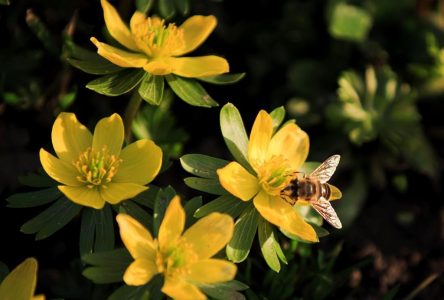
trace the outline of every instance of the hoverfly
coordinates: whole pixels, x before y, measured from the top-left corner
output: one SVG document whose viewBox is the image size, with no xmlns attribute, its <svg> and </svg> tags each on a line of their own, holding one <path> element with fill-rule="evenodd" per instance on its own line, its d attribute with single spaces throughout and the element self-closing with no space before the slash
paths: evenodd
<svg viewBox="0 0 444 300">
<path fill-rule="evenodd" d="M 285 188 L 281 190 L 280 195 L 284 200 L 293 205 L 299 200 L 307 201 L 323 218 L 333 226 L 339 229 L 343 227 L 335 211 L 329 201 L 332 197 L 333 193 L 341 194 L 337 189 L 327 184 L 334 172 L 340 160 L 340 155 L 333 155 L 325 160 L 323 163 L 307 176 L 303 173 L 298 172 L 294 173 L 289 183 Z"/>
</svg>

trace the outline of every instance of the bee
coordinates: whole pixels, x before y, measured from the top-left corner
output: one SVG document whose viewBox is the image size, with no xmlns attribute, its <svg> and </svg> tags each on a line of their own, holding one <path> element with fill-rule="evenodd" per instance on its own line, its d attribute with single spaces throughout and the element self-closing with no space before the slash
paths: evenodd
<svg viewBox="0 0 444 300">
<path fill-rule="evenodd" d="M 338 217 L 329 200 L 340 198 L 341 194 L 337 188 L 327 183 L 335 171 L 340 159 L 340 155 L 333 155 L 325 160 L 323 163 L 307 176 L 303 173 L 297 172 L 292 175 L 292 178 L 287 186 L 281 190 L 280 195 L 284 200 L 293 205 L 300 200 L 306 201 L 328 222 L 333 226 L 339 229 L 343 227 Z"/>
</svg>

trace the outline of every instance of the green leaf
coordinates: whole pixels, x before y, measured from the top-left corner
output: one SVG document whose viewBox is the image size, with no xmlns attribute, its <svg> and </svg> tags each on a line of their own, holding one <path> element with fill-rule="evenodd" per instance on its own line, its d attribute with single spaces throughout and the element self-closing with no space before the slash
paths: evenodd
<svg viewBox="0 0 444 300">
<path fill-rule="evenodd" d="M 248 202 L 245 202 L 237 198 L 230 194 L 231 195 L 223 195 L 197 209 L 193 217 L 199 218 L 203 217 L 213 212 L 218 212 L 227 214 L 236 219 L 244 210 L 248 204 Z"/>
<path fill-rule="evenodd" d="M 80 256 L 82 257 L 87 254 L 94 253 L 95 224 L 95 209 L 86 207 L 82 210 L 81 219 L 80 233 L 79 244 L 79 248 Z"/>
<path fill-rule="evenodd" d="M 336 38 L 341 39 L 358 42 L 365 40 L 372 25 L 372 18 L 370 14 L 365 10 L 361 8 L 351 5 L 344 3 L 338 3 L 333 9 L 332 15 L 330 20 L 329 29 L 331 35 Z"/>
<path fill-rule="evenodd" d="M 315 231 L 318 237 L 321 238 L 329 235 L 330 233 L 329 231 L 322 227 L 316 224 L 308 222 L 313 228 Z"/>
<path fill-rule="evenodd" d="M 226 166 L 229 162 L 225 160 L 216 158 L 210 156 L 198 154 L 188 154 L 180 157 L 180 162 L 183 168 L 188 172 L 192 174 L 200 177 L 207 178 L 218 179 L 217 170 Z"/>
<path fill-rule="evenodd" d="M 391 300 L 395 299 L 396 296 L 399 290 L 400 286 L 400 284 L 397 284 L 384 295 L 383 300 Z"/>
<path fill-rule="evenodd" d="M 258 225 L 259 214 L 257 212 L 254 205 L 250 204 L 244 211 L 238 219 L 235 224 L 233 236 L 231 240 L 228 244 L 226 248 L 226 253 L 228 258 L 232 261 L 236 263 L 241 262 L 246 259 L 249 253 Z"/>
<path fill-rule="evenodd" d="M 119 212 L 122 212 L 127 214 L 131 216 L 137 220 L 140 223 L 148 230 L 149 230 L 149 232 L 152 227 L 153 223 L 153 219 L 151 215 L 149 214 L 143 209 L 133 201 L 129 200 L 130 201 L 123 201 L 119 207 Z"/>
<path fill-rule="evenodd" d="M 0 5 L 10 5 L 10 1 L 8 0 L 0 0 Z"/>
<path fill-rule="evenodd" d="M 144 69 L 126 69 L 122 71 L 117 73 L 116 73 L 103 76 L 89 82 L 86 87 L 98 93 L 109 96 L 116 96 L 121 95 L 128 92 L 134 88 L 142 79 L 145 73 Z"/>
<path fill-rule="evenodd" d="M 164 80 L 163 76 L 159 76 L 148 74 L 150 73 L 145 73 L 141 83 L 138 90 L 140 96 L 150 104 L 155 105 L 159 105 L 163 99 L 164 85 Z"/>
<path fill-rule="evenodd" d="M 154 2 L 154 0 L 137 0 L 135 1 L 136 7 L 136 9 L 141 12 L 147 14 L 148 12 L 151 8 Z"/>
<path fill-rule="evenodd" d="M 165 19 L 167 20 L 173 17 L 176 13 L 176 12 L 173 0 L 161 0 L 163 1 L 159 1 L 157 5 L 158 5 L 159 14 Z"/>
<path fill-rule="evenodd" d="M 153 237 L 157 237 L 158 232 L 166 210 L 173 197 L 177 194 L 176 193 L 172 187 L 169 186 L 165 189 L 160 191 L 157 195 L 154 206 L 153 223 Z"/>
<path fill-rule="evenodd" d="M 164 283 L 163 277 L 159 274 L 157 274 L 148 282 L 150 283 L 140 286 L 130 286 L 124 285 L 115 291 L 113 293 L 107 300 L 159 300 L 164 299 L 161 289 Z"/>
<path fill-rule="evenodd" d="M 112 250 L 114 247 L 114 227 L 113 216 L 111 208 L 109 204 L 105 204 L 103 208 L 99 210 L 94 210 L 95 228 L 95 237 L 94 252 L 98 252 Z"/>
<path fill-rule="evenodd" d="M 242 300 L 246 297 L 237 291 L 245 290 L 249 288 L 248 286 L 236 280 L 231 281 L 214 284 L 203 284 L 199 285 L 199 289 L 209 296 L 215 299 L 226 300 L 224 299 L 237 300 Z"/>
<path fill-rule="evenodd" d="M 92 265 L 92 266 L 85 269 L 82 274 L 89 279 L 96 283 L 103 284 L 107 283 L 120 282 L 123 280 L 123 275 L 126 269 L 133 260 L 133 259 L 129 253 L 124 247 L 120 249 L 115 249 L 110 251 L 94 253 L 83 256 L 82 259 L 85 263 Z"/>
<path fill-rule="evenodd" d="M 253 174 L 255 174 L 248 162 L 248 139 L 242 119 L 240 114 L 237 108 L 231 103 L 227 103 L 221 110 L 220 115 L 220 125 L 223 137 L 228 148 L 231 153 L 235 159 L 237 161 L 245 168 Z"/>
<path fill-rule="evenodd" d="M 33 13 L 32 9 L 28 9 L 26 13 L 26 22 L 29 27 L 34 34 L 42 43 L 47 50 L 54 55 L 58 56 L 61 50 L 59 45 L 56 41 L 54 37 L 48 29 L 48 27 L 42 22 L 38 16 Z"/>
<path fill-rule="evenodd" d="M 202 206 L 202 198 L 200 195 L 189 200 L 185 203 L 184 207 L 186 214 L 186 223 L 185 228 L 187 228 L 191 226 L 195 221 L 194 215 L 197 209 Z"/>
<path fill-rule="evenodd" d="M 245 77 L 246 73 L 234 73 L 232 74 L 225 74 L 213 76 L 203 77 L 198 77 L 197 79 L 201 81 L 213 84 L 220 85 L 224 85 L 236 83 Z"/>
<path fill-rule="evenodd" d="M 269 223 L 260 216 L 258 227 L 258 236 L 259 242 L 263 256 L 266 262 L 270 268 L 276 272 L 279 272 L 281 267 L 280 264 L 279 259 L 274 246 L 275 240 L 273 229 Z"/>
<path fill-rule="evenodd" d="M 0 261 L 0 284 L 9 273 L 9 267 L 8 269 L 7 265 Z"/>
<path fill-rule="evenodd" d="M 65 197 L 62 197 L 41 213 L 21 226 L 20 231 L 27 234 L 32 234 L 36 233 L 36 240 L 44 239 L 50 236 L 62 228 L 74 218 L 80 211 L 82 207 L 76 204 L 69 200 Z"/>
<path fill-rule="evenodd" d="M 194 177 L 188 177 L 184 179 L 185 184 L 190 187 L 197 190 L 216 195 L 221 195 L 228 194 L 228 193 L 220 184 L 218 179 L 213 179 Z"/>
<path fill-rule="evenodd" d="M 190 8 L 189 0 L 174 0 L 175 4 L 176 7 L 180 14 L 185 15 L 189 14 Z"/>
<path fill-rule="evenodd" d="M 18 181 L 22 184 L 27 186 L 39 188 L 44 187 L 50 187 L 57 186 L 59 183 L 55 181 L 51 178 L 45 173 L 37 174 L 33 173 L 29 173 L 29 174 L 22 176 L 18 176 Z M 42 172 L 44 172 L 43 169 Z"/>
<path fill-rule="evenodd" d="M 9 202 L 7 207 L 14 208 L 19 208 L 34 207 L 43 205 L 51 202 L 61 197 L 62 193 L 55 187 L 50 188 L 38 191 L 23 193 L 18 193 L 11 196 L 5 200 Z"/>
<path fill-rule="evenodd" d="M 151 209 L 154 209 L 154 205 L 157 194 L 162 190 L 158 187 L 153 185 L 149 185 L 149 189 L 139 194 L 135 197 L 134 196 L 133 201 L 137 202 L 139 204 Z"/>
<path fill-rule="evenodd" d="M 273 132 L 277 132 L 276 131 L 282 123 L 285 117 L 285 108 L 282 106 L 280 106 L 272 111 L 270 114 L 271 117 L 273 122 Z"/>
<path fill-rule="evenodd" d="M 189 104 L 194 106 L 207 107 L 213 107 L 218 106 L 218 103 L 214 101 L 211 97 L 205 90 L 196 80 L 182 77 L 171 74 L 165 76 L 167 82 L 176 95 L 183 100 Z"/>
</svg>

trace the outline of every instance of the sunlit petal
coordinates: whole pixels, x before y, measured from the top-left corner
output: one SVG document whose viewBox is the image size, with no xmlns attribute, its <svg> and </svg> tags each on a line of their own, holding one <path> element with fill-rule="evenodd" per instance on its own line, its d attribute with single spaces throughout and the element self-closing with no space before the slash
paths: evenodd
<svg viewBox="0 0 444 300">
<path fill-rule="evenodd" d="M 117 204 L 124 200 L 126 200 L 134 197 L 140 193 L 148 189 L 148 187 L 139 184 L 133 183 L 116 183 L 112 182 L 101 186 L 100 193 L 103 199 L 107 202 L 111 204 Z"/>
<path fill-rule="evenodd" d="M 183 236 L 184 240 L 192 246 L 195 252 L 199 257 L 199 259 L 206 259 L 211 257 L 223 248 L 231 239 L 234 228 L 234 224 L 233 220 L 229 215 L 217 213 L 211 213 L 211 214 L 200 219 L 185 232 Z"/>
<path fill-rule="evenodd" d="M 134 68 L 140 68 L 148 63 L 148 59 L 145 54 L 133 53 L 114 47 L 102 42 L 98 41 L 95 37 L 91 37 L 90 41 L 91 40 L 97 48 L 97 53 L 114 64 L 121 67 Z"/>
<path fill-rule="evenodd" d="M 59 159 L 55 157 L 51 154 L 42 148 L 39 153 L 41 163 L 46 173 L 52 178 L 57 181 L 66 185 L 75 186 L 81 186 L 84 184 L 75 178 L 79 174 L 73 165 L 65 161 Z"/>
<path fill-rule="evenodd" d="M 269 158 L 274 155 L 278 156 L 281 155 L 286 158 L 287 158 L 293 170 L 297 171 L 302 165 L 305 161 L 308 155 L 309 149 L 309 138 L 307 134 L 294 123 L 291 123 L 286 125 L 277 132 L 272 138 L 269 146 L 268 153 L 267 157 Z"/>
<path fill-rule="evenodd" d="M 192 51 L 202 44 L 207 38 L 215 28 L 217 24 L 217 20 L 213 15 L 207 16 L 201 16 L 197 15 L 189 18 L 179 27 L 182 29 L 184 34 L 184 47 L 179 49 L 174 50 L 172 55 L 177 56 L 183 55 Z"/>
<path fill-rule="evenodd" d="M 58 186 L 59 190 L 68 198 L 75 203 L 80 205 L 94 208 L 99 209 L 103 208 L 105 201 L 101 196 L 99 191 L 95 188 L 88 188 L 85 186 L 80 186 L 76 187 L 70 186 Z"/>
<path fill-rule="evenodd" d="M 144 139 L 134 142 L 123 149 L 120 154 L 120 158 L 122 161 L 119 166 L 117 174 L 113 178 L 113 182 L 131 182 L 144 185 L 152 181 L 159 171 L 162 163 L 162 150 L 153 141 Z"/>
<path fill-rule="evenodd" d="M 37 267 L 37 261 L 33 258 L 28 258 L 8 274 L 0 284 L 0 299 L 10 300 L 19 299 L 30 299 L 33 297 L 36 285 Z"/>
<path fill-rule="evenodd" d="M 124 136 L 124 129 L 123 122 L 121 118 L 118 114 L 115 113 L 109 117 L 101 119 L 97 124 L 94 131 L 93 141 L 92 146 L 93 150 L 98 151 L 102 150 L 105 147 L 109 154 L 118 157 L 120 153 L 122 147 Z"/>
<path fill-rule="evenodd" d="M 174 299 L 181 300 L 202 300 L 207 299 L 205 295 L 194 285 L 191 284 L 176 277 L 166 277 L 165 282 L 161 290 L 165 294 Z"/>
<path fill-rule="evenodd" d="M 155 261 L 141 258 L 137 259 L 129 265 L 124 274 L 123 279 L 126 284 L 132 286 L 138 286 L 143 285 L 149 282 L 154 275 L 158 273 L 157 267 Z"/>
<path fill-rule="evenodd" d="M 92 136 L 89 130 L 77 120 L 75 114 L 71 113 L 60 113 L 54 123 L 52 130 L 52 143 L 55 151 L 58 157 L 63 160 L 70 163 L 76 161 L 81 153 L 87 150 L 87 148 L 91 146 L 92 142 Z"/>
<path fill-rule="evenodd" d="M 218 259 L 204 259 L 194 263 L 190 268 L 188 277 L 193 281 L 200 283 L 208 284 L 228 281 L 234 279 L 237 269 L 235 264 L 224 260 Z"/>
<path fill-rule="evenodd" d="M 255 169 L 260 166 L 264 163 L 267 157 L 267 153 L 269 144 L 272 136 L 273 127 L 273 123 L 271 118 L 268 113 L 263 110 L 261 110 L 257 116 L 250 134 L 250 139 L 248 147 L 248 159 L 250 163 Z"/>
<path fill-rule="evenodd" d="M 330 187 L 331 195 L 329 200 L 336 200 L 342 198 L 342 193 L 337 187 L 330 184 L 327 185 Z"/>
<path fill-rule="evenodd" d="M 258 181 L 256 177 L 252 175 L 246 170 L 237 162 L 232 162 L 222 168 L 217 170 L 218 177 L 221 184 L 228 192 L 244 201 L 251 200 L 255 194 L 259 191 L 259 185 Z"/>
<path fill-rule="evenodd" d="M 229 72 L 229 65 L 226 59 L 218 56 L 210 55 L 211 56 L 189 57 L 177 57 L 179 58 L 171 57 L 164 60 L 170 66 L 171 72 L 179 76 L 192 78 L 199 77 L 212 76 L 219 75 L 224 73 Z"/>
<path fill-rule="evenodd" d="M 185 212 L 181 204 L 178 196 L 175 196 L 171 201 L 165 212 L 164 218 L 160 226 L 158 235 L 159 245 L 161 249 L 168 248 L 169 245 L 177 241 L 181 235 L 184 229 L 185 223 Z"/>
<path fill-rule="evenodd" d="M 318 240 L 316 233 L 312 227 L 307 223 L 303 219 L 292 207 L 278 196 L 271 196 L 264 192 L 260 192 L 254 199 L 254 204 L 259 213 L 269 222 L 302 239 L 308 241 L 317 242 Z"/>
<path fill-rule="evenodd" d="M 174 66 L 170 64 L 169 63 L 167 59 L 158 59 L 151 61 L 143 66 L 143 69 L 147 72 L 153 75 L 165 75 L 170 74 L 173 72 L 173 68 Z"/>
</svg>

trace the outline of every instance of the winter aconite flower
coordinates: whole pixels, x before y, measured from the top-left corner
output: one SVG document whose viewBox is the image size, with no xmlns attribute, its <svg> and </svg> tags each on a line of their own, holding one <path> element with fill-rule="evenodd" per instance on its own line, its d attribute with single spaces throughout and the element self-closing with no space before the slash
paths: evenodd
<svg viewBox="0 0 444 300">
<path fill-rule="evenodd" d="M 37 268 L 38 264 L 35 258 L 29 258 L 24 261 L 7 275 L 1 283 L 0 286 L 0 299 L 5 300 L 44 300 L 46 296 L 42 295 L 34 296 L 36 286 Z"/>
<path fill-rule="evenodd" d="M 307 134 L 294 123 L 288 123 L 281 128 L 273 135 L 273 120 L 267 112 L 260 111 L 254 123 L 248 144 L 248 162 L 256 174 L 251 173 L 237 162 L 232 162 L 217 171 L 221 185 L 230 193 L 244 201 L 252 200 L 256 209 L 264 219 L 291 234 L 307 241 L 319 241 L 313 227 L 307 223 L 292 206 L 280 197 L 280 191 L 287 186 L 292 174 L 298 171 L 306 159 L 309 151 L 309 139 Z"/>
<path fill-rule="evenodd" d="M 127 285 L 138 286 L 148 283 L 153 276 L 160 273 L 164 276 L 164 284 L 161 291 L 173 299 L 205 299 L 206 297 L 197 286 L 201 284 L 213 284 L 233 280 L 237 269 L 233 263 L 220 259 L 210 258 L 224 247 L 232 237 L 234 225 L 231 217 L 225 214 L 213 213 L 199 220 L 184 232 L 185 220 L 185 212 L 180 203 L 180 199 L 176 196 L 172 200 L 167 209 L 159 230 L 157 239 L 153 239 L 149 231 L 133 218 L 125 214 L 119 214 L 116 219 L 119 225 L 121 238 L 134 260 L 124 273 L 123 279 Z"/>
<path fill-rule="evenodd" d="M 145 139 L 137 141 L 129 145 L 122 150 L 122 146 L 124 138 L 124 128 L 122 119 L 118 114 L 114 114 L 109 117 L 101 119 L 97 124 L 93 134 L 83 125 L 79 122 L 73 113 L 61 113 L 54 123 L 52 131 L 52 142 L 57 158 L 41 148 L 40 153 L 40 160 L 46 173 L 55 180 L 61 183 L 58 187 L 63 194 L 72 201 L 80 205 L 101 209 L 106 203 L 115 204 L 133 197 L 147 189 L 145 185 L 152 181 L 160 170 L 162 159 L 162 151 L 153 141 Z"/>
<path fill-rule="evenodd" d="M 149 18 L 140 12 L 135 12 L 131 18 L 129 28 L 122 20 L 115 8 L 107 0 L 101 0 L 106 26 L 111 36 L 128 50 L 123 50 L 98 41 L 95 37 L 90 38 L 98 50 L 98 54 L 120 67 L 129 68 L 142 68 L 153 75 L 165 75 L 173 73 L 180 76 L 193 78 L 218 75 L 229 71 L 229 65 L 225 59 L 214 55 L 195 57 L 181 57 L 195 49 L 204 42 L 214 29 L 218 20 L 213 16 L 193 16 L 188 19 L 179 27 L 174 24 L 165 24 L 165 21 L 155 16 Z"/>
</svg>

